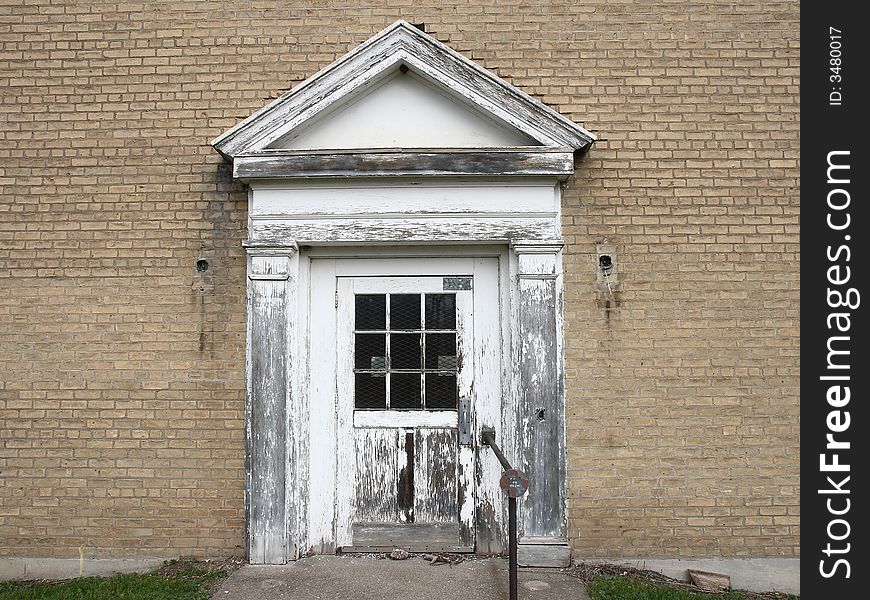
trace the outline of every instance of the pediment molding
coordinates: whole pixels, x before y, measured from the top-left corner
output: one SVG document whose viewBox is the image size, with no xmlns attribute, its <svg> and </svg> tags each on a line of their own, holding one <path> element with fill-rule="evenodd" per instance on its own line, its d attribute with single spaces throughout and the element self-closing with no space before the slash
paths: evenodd
<svg viewBox="0 0 870 600">
<path fill-rule="evenodd" d="M 585 149 L 596 139 L 593 134 L 405 21 L 398 21 L 212 141 L 212 145 L 225 157 L 241 164 L 233 167 L 239 177 L 257 178 L 328 175 L 333 167 L 318 171 L 316 156 L 340 156 L 357 155 L 360 164 L 374 164 L 375 156 L 391 149 L 377 148 L 323 148 L 322 152 L 273 148 L 276 142 L 373 89 L 399 70 L 407 70 L 492 121 L 514 130 L 533 141 L 533 145 L 508 148 L 481 148 L 479 152 L 496 153 L 498 158 L 476 162 L 505 164 L 505 168 L 495 172 L 491 169 L 483 174 L 523 174 L 523 163 L 533 162 L 538 165 L 537 175 L 547 171 L 546 162 L 554 158 L 549 173 L 562 177 L 567 176 L 563 157 Z M 470 148 L 401 148 L 392 150 L 406 158 L 409 165 L 424 164 L 417 169 L 389 168 L 387 174 L 401 175 L 422 174 L 429 170 L 426 161 L 446 165 L 451 155 L 457 160 L 445 169 L 447 174 L 456 174 L 466 167 L 473 168 L 476 161 L 467 161 Z M 304 173 L 292 174 L 294 166 L 305 165 Z M 250 167 L 256 164 L 270 168 L 254 172 Z M 507 165 L 512 155 L 520 161 L 517 165 Z M 412 155 L 420 155 L 421 163 L 415 163 Z"/>
</svg>

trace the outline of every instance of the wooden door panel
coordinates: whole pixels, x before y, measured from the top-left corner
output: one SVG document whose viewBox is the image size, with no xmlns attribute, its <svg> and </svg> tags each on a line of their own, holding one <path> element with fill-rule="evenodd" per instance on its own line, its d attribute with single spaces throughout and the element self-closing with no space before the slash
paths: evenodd
<svg viewBox="0 0 870 600">
<path fill-rule="evenodd" d="M 458 444 L 456 428 L 421 428 L 416 430 L 415 443 L 414 513 L 416 523 L 456 523 L 458 518 L 456 465 Z"/>
<path fill-rule="evenodd" d="M 356 521 L 369 523 L 394 522 L 398 521 L 398 499 L 397 495 L 399 467 L 398 439 L 399 431 L 395 429 L 369 428 L 354 428 L 356 460 Z"/>
</svg>

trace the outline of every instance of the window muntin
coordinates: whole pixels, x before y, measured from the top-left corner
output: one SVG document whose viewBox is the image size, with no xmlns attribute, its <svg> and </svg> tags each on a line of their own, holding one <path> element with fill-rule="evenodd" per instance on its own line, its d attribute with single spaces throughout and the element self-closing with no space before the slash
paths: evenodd
<svg viewBox="0 0 870 600">
<path fill-rule="evenodd" d="M 456 410 L 458 398 L 458 374 L 456 316 L 456 296 L 448 293 L 355 294 L 354 319 L 354 349 L 355 409 L 362 410 Z"/>
</svg>

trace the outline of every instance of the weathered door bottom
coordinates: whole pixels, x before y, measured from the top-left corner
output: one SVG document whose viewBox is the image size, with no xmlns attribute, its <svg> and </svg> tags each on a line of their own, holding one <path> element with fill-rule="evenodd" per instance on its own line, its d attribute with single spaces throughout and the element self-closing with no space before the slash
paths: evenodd
<svg viewBox="0 0 870 600">
<path fill-rule="evenodd" d="M 461 546 L 456 543 L 459 538 L 459 523 L 386 524 L 380 523 L 355 523 L 353 527 L 353 546 L 343 547 L 343 552 L 388 552 L 394 549 L 402 549 L 412 552 L 441 552 L 470 553 L 474 551 L 473 546 Z"/>
</svg>

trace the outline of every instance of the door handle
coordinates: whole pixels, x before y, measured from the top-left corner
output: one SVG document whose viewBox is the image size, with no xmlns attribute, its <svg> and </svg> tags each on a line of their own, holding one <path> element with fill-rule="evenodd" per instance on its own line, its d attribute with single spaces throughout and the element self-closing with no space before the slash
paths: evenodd
<svg viewBox="0 0 870 600">
<path fill-rule="evenodd" d="M 458 440 L 460 445 L 472 445 L 473 439 L 471 417 L 471 400 L 467 397 L 459 399 L 458 412 Z"/>
</svg>

